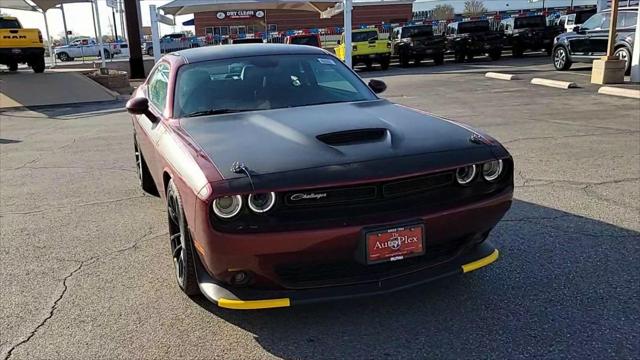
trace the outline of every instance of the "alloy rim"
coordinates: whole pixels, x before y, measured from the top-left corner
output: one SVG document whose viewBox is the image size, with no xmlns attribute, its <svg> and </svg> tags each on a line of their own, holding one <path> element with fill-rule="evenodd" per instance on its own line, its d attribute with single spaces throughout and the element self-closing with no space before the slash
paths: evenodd
<svg viewBox="0 0 640 360">
<path fill-rule="evenodd" d="M 169 228 L 170 242 L 175 271 L 178 282 L 182 285 L 184 284 L 185 256 L 183 249 L 185 248 L 184 243 L 185 239 L 184 222 L 180 221 L 181 215 L 179 211 L 177 199 L 173 195 L 168 198 L 168 208 Z"/>
<path fill-rule="evenodd" d="M 614 54 L 614 56 L 618 57 L 618 59 L 625 61 L 625 70 L 628 65 L 629 59 L 627 51 L 626 51 L 623 49 L 618 49 Z"/>
<path fill-rule="evenodd" d="M 561 68 L 564 66 L 566 57 L 565 51 L 561 48 L 559 48 L 556 52 L 555 60 L 555 64 L 557 68 Z"/>
<path fill-rule="evenodd" d="M 138 149 L 137 144 L 135 147 L 135 152 L 136 170 L 139 182 L 139 184 L 142 184 L 142 163 L 140 151 Z"/>
</svg>

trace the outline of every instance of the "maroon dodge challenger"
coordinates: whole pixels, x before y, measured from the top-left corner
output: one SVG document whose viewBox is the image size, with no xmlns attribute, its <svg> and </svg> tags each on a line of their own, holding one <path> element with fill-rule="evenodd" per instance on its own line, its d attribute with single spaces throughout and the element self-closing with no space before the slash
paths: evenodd
<svg viewBox="0 0 640 360">
<path fill-rule="evenodd" d="M 513 190 L 513 162 L 509 153 L 494 139 L 464 125 L 392 103 L 375 95 L 387 87 L 382 81 L 371 80 L 368 84 L 331 54 L 315 47 L 267 44 L 248 44 L 191 49 L 164 55 L 126 105 L 133 121 L 135 154 L 141 189 L 166 199 L 171 253 L 179 286 L 188 296 L 200 293 L 221 307 L 237 309 L 271 308 L 396 291 L 444 277 L 477 269 L 497 260 L 498 251 L 485 239 L 511 206 Z"/>
</svg>

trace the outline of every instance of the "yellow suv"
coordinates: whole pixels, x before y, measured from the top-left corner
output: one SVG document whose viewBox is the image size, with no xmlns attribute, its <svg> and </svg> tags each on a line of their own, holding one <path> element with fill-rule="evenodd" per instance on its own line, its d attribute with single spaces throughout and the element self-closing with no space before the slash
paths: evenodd
<svg viewBox="0 0 640 360">
<path fill-rule="evenodd" d="M 391 43 L 387 40 L 383 40 L 379 39 L 378 29 L 372 28 L 363 29 L 353 30 L 352 35 L 352 62 L 353 66 L 363 63 L 368 69 L 372 68 L 374 62 L 380 64 L 382 69 L 385 70 L 389 68 L 391 53 Z M 335 50 L 336 56 L 344 61 L 345 57 L 344 32 Z"/>
<path fill-rule="evenodd" d="M 16 71 L 18 67 L 18 63 L 26 63 L 37 73 L 41 73 L 45 70 L 44 47 L 42 35 L 38 29 L 23 29 L 18 19 L 14 17 L 0 16 L 0 64 L 8 66 L 10 71 Z"/>
</svg>

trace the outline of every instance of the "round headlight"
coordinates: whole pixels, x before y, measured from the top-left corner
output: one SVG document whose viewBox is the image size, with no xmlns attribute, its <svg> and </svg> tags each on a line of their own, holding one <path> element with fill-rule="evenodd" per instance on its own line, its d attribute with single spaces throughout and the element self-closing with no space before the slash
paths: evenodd
<svg viewBox="0 0 640 360">
<path fill-rule="evenodd" d="M 253 194 L 249 195 L 248 200 L 248 205 L 251 210 L 256 213 L 263 213 L 269 211 L 274 205 L 276 200 L 276 196 L 274 192 L 267 193 L 263 193 Z"/>
<path fill-rule="evenodd" d="M 494 160 L 483 164 L 483 177 L 488 181 L 495 181 L 501 175 L 503 168 L 503 160 Z"/>
<path fill-rule="evenodd" d="M 458 183 L 462 185 L 466 185 L 470 183 L 475 177 L 476 173 L 476 165 L 467 165 L 469 166 L 462 167 L 457 169 L 456 174 L 456 179 Z"/>
<path fill-rule="evenodd" d="M 214 212 L 218 217 L 226 219 L 230 218 L 238 214 L 242 207 L 242 197 L 239 195 L 235 195 L 231 196 L 225 196 L 214 200 L 212 206 Z"/>
</svg>

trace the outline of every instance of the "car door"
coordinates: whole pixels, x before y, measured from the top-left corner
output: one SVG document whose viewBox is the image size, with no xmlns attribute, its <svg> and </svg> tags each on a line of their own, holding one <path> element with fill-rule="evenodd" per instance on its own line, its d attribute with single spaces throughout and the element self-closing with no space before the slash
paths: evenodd
<svg viewBox="0 0 640 360">
<path fill-rule="evenodd" d="M 164 111 L 167 105 L 168 93 L 168 85 L 170 74 L 170 67 L 168 63 L 162 62 L 153 70 L 146 85 L 143 85 L 143 92 L 149 101 L 149 109 L 160 121 L 153 122 L 145 115 L 138 115 L 136 118 L 136 131 L 141 133 L 137 137 L 139 147 L 145 158 L 148 167 L 152 174 L 157 174 L 162 170 L 158 161 L 156 147 L 161 135 L 165 132 L 165 127 L 162 120 Z"/>
<path fill-rule="evenodd" d="M 591 30 L 587 30 L 588 38 L 588 55 L 591 56 L 598 57 L 606 55 L 608 43 L 608 35 L 611 17 L 611 13 L 602 13 L 602 21 L 599 27 Z"/>
<path fill-rule="evenodd" d="M 589 42 L 589 38 L 601 29 L 604 18 L 603 13 L 598 13 L 589 18 L 580 28 L 580 31 L 568 35 L 568 39 L 571 55 L 577 57 L 589 57 L 591 52 Z"/>
</svg>

